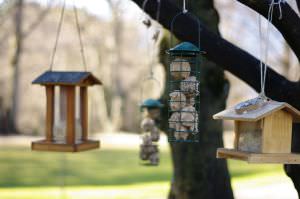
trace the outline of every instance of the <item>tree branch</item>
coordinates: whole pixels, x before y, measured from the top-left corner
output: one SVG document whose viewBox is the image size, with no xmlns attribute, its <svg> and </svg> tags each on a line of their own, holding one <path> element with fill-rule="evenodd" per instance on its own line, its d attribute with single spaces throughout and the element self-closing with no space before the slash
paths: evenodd
<svg viewBox="0 0 300 199">
<path fill-rule="evenodd" d="M 260 72 L 259 61 L 254 57 L 245 51 L 232 44 L 219 36 L 210 31 L 201 23 L 201 46 L 202 50 L 206 51 L 205 57 L 223 67 L 223 69 L 227 70 L 235 75 L 259 92 L 260 90 Z M 299 102 L 300 98 L 299 94 L 295 94 L 300 92 L 300 87 L 299 83 L 289 81 L 284 77 L 273 70 L 269 67 L 267 72 L 266 83 L 266 93 L 268 97 L 278 101 L 285 101 L 298 108 L 300 108 Z M 193 18 L 188 15 L 182 15 L 184 16 L 178 19 L 174 28 L 173 34 L 179 39 L 183 41 L 189 41 L 197 45 L 198 38 L 197 33 L 198 25 L 194 18 Z M 174 16 L 181 11 L 171 0 L 165 0 L 161 2 L 160 22 L 165 28 L 170 30 L 170 25 Z M 156 13 L 156 1 L 149 1 L 145 10 L 148 14 L 154 18 Z M 140 7 L 142 6 L 143 0 L 132 0 Z"/>
<path fill-rule="evenodd" d="M 297 5 L 298 9 L 299 13 L 300 11 L 300 0 L 296 0 Z"/>
<path fill-rule="evenodd" d="M 281 4 L 282 13 L 282 17 L 280 20 L 280 12 L 279 5 L 275 5 L 273 14 L 273 20 L 272 22 L 275 27 L 279 30 L 287 42 L 298 58 L 299 61 L 300 59 L 300 19 L 296 12 L 290 7 L 288 3 L 287 4 L 286 2 Z M 268 0 L 236 0 L 243 4 L 251 8 L 262 15 L 267 19 L 269 7 L 270 1 Z M 299 7 L 299 4 L 300 0 L 297 0 L 298 5 Z"/>
<path fill-rule="evenodd" d="M 28 29 L 25 32 L 24 30 L 23 37 L 25 38 L 29 36 L 43 21 L 47 16 L 48 15 L 50 10 L 51 10 L 51 6 L 49 4 L 48 7 L 44 10 L 40 11 L 40 12 L 36 18 L 36 20 L 30 24 Z"/>
</svg>

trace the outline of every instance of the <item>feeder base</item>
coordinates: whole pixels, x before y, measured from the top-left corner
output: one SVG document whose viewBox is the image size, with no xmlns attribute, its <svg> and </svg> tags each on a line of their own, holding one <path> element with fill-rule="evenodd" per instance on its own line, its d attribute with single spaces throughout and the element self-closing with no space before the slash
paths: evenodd
<svg viewBox="0 0 300 199">
<path fill-rule="evenodd" d="M 217 158 L 233 159 L 246 161 L 249 163 L 255 163 L 260 164 L 258 163 L 278 164 L 300 164 L 300 154 L 292 153 L 255 153 L 239 151 L 234 149 L 230 149 L 220 148 L 218 149 L 217 150 Z"/>
<path fill-rule="evenodd" d="M 84 141 L 80 143 L 74 144 L 61 144 L 45 141 L 47 140 L 42 140 L 40 141 L 32 142 L 31 147 L 32 150 L 39 151 L 46 151 L 65 152 L 77 152 L 91 150 L 93 149 L 100 148 L 100 141 L 96 141 L 90 140 Z"/>
</svg>

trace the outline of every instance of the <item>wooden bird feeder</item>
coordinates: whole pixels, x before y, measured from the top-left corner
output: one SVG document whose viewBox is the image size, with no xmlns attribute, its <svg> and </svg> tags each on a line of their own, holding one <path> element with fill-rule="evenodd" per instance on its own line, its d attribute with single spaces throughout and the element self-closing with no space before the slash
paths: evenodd
<svg viewBox="0 0 300 199">
<path fill-rule="evenodd" d="M 99 148 L 101 142 L 88 139 L 88 86 L 101 85 L 101 81 L 96 78 L 91 72 L 69 72 L 47 71 L 33 81 L 33 84 L 39 84 L 46 87 L 46 138 L 40 141 L 32 142 L 32 150 L 43 151 L 75 152 L 83 151 L 92 149 Z"/>
<path fill-rule="evenodd" d="M 292 133 L 292 126 L 293 122 L 300 122 L 300 112 L 289 104 L 275 101 L 268 101 L 265 105 L 258 109 L 240 114 L 236 113 L 234 108 L 225 110 L 213 116 L 214 119 L 230 120 L 234 120 L 234 131 L 235 135 L 234 144 L 234 149 L 219 148 L 217 151 L 217 158 L 229 158 L 247 161 L 249 163 L 271 163 L 294 164 L 300 164 L 300 154 L 291 153 Z"/>
</svg>

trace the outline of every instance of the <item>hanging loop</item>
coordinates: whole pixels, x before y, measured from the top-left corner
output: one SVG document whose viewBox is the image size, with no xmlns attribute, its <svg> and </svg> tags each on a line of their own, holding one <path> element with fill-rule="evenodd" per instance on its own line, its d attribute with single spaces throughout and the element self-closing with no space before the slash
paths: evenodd
<svg viewBox="0 0 300 199">
<path fill-rule="evenodd" d="M 156 18 L 156 21 L 159 21 L 160 15 L 161 0 L 156 0 L 157 2 L 156 16 L 155 20 Z M 148 0 L 144 0 L 143 4 L 142 5 L 142 10 L 145 12 L 146 7 L 148 2 Z"/>
<path fill-rule="evenodd" d="M 274 5 L 278 5 L 279 9 L 279 19 L 282 19 L 282 4 L 287 2 L 285 1 L 287 0 L 277 0 L 277 2 L 274 0 L 272 0 L 271 4 L 270 5 L 271 8 L 271 5 L 273 10 Z"/>
<path fill-rule="evenodd" d="M 201 23 L 198 17 L 189 12 L 181 12 L 177 14 L 176 14 L 172 20 L 171 23 L 171 31 L 170 29 L 171 33 L 170 40 L 170 45 L 173 46 L 174 38 L 174 34 L 173 36 L 174 31 L 174 27 L 177 19 L 182 16 L 189 16 L 193 18 L 197 21 L 198 29 L 198 48 L 200 49 L 201 32 Z"/>
<path fill-rule="evenodd" d="M 145 83 L 147 82 L 151 82 L 151 81 L 155 83 L 156 87 L 157 85 L 159 89 L 161 88 L 161 84 L 159 80 L 155 78 L 153 74 L 149 74 L 151 75 L 143 79 L 140 93 L 140 103 L 141 103 L 145 100 L 144 97 L 145 89 L 144 91 L 145 87 Z"/>
</svg>

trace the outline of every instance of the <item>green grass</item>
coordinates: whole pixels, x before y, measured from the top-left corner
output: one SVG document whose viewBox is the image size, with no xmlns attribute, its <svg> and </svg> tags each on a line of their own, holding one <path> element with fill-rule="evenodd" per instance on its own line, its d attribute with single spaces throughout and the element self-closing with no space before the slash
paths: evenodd
<svg viewBox="0 0 300 199">
<path fill-rule="evenodd" d="M 140 166 L 138 159 L 138 151 L 134 150 L 99 150 L 82 153 L 71 154 L 59 153 L 37 152 L 30 152 L 29 149 L 21 148 L 0 149 L 0 187 L 23 187 L 46 186 L 46 187 L 59 185 L 64 180 L 66 184 L 70 186 L 99 185 L 120 185 L 141 183 L 150 182 L 158 182 L 171 180 L 171 161 L 167 152 L 162 152 L 161 157 L 161 162 L 160 167 Z"/>
<path fill-rule="evenodd" d="M 133 149 L 104 149 L 81 153 L 73 154 L 58 153 L 38 152 L 32 152 L 27 148 L 10 147 L 12 148 L 0 148 L 0 199 L 13 199 L 18 198 L 27 199 L 32 199 L 65 198 L 79 199 L 84 198 L 92 199 L 95 198 L 116 199 L 120 198 L 124 199 L 147 198 L 165 198 L 169 188 L 169 183 L 172 173 L 171 159 L 168 151 L 164 150 L 161 151 L 161 163 L 158 167 L 140 166 L 138 159 L 138 151 Z M 229 167 L 232 178 L 234 189 L 239 184 L 256 178 L 265 179 L 259 183 L 269 183 L 273 176 L 280 177 L 284 175 L 281 165 L 252 165 L 239 161 L 235 161 L 229 160 Z M 67 186 L 63 192 L 59 188 L 64 181 Z"/>
<path fill-rule="evenodd" d="M 164 182 L 170 180 L 172 171 L 171 160 L 168 151 L 164 150 L 161 153 L 161 163 L 158 167 L 144 166 L 140 165 L 138 159 L 138 151 L 131 149 L 118 149 L 104 150 L 106 149 L 74 154 L 57 153 L 39 152 L 32 152 L 27 148 L 2 148 L 0 151 L 0 187 L 26 187 L 57 186 L 64 180 L 66 184 L 70 186 L 118 185 L 122 185 L 153 182 Z M 229 160 L 229 167 L 232 178 L 248 178 L 255 175 L 265 175 L 269 173 L 282 173 L 282 165 L 265 165 L 267 164 L 258 165 L 254 164 L 250 165 L 241 161 Z"/>
</svg>

